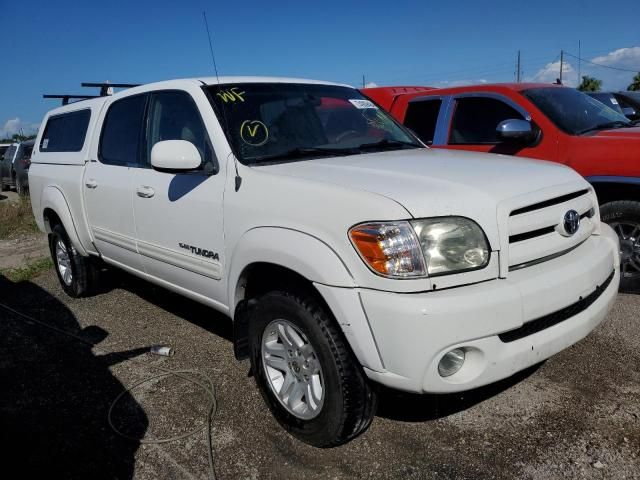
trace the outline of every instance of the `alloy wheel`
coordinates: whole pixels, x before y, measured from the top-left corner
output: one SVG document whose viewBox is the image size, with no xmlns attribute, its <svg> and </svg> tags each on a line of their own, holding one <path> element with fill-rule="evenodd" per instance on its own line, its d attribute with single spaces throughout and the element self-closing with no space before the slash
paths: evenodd
<svg viewBox="0 0 640 480">
<path fill-rule="evenodd" d="M 627 279 L 633 279 L 640 278 L 640 224 L 631 222 L 619 222 L 611 225 L 619 236 L 621 253 L 621 264 L 622 276 Z"/>
<path fill-rule="evenodd" d="M 57 267 L 61 277 L 66 286 L 70 286 L 73 280 L 73 276 L 71 266 L 71 260 L 66 246 L 62 240 L 58 239 L 55 248 L 55 254 Z"/>
<path fill-rule="evenodd" d="M 325 387 L 322 369 L 314 349 L 305 334 L 290 322 L 283 319 L 278 319 L 271 322 L 264 330 L 261 346 L 261 355 L 267 381 L 271 389 L 283 407 L 290 413 L 303 420 L 309 420 L 317 416 L 321 411 L 325 395 Z"/>
</svg>

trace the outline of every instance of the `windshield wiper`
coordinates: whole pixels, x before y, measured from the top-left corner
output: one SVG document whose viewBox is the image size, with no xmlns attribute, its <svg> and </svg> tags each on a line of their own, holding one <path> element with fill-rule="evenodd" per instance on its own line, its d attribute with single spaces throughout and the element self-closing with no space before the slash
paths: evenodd
<svg viewBox="0 0 640 480">
<path fill-rule="evenodd" d="M 357 147 L 359 150 L 378 149 L 392 149 L 398 147 L 402 147 L 407 146 L 415 148 L 419 148 L 422 146 L 416 143 L 398 140 L 383 139 L 376 142 L 362 144 Z"/>
<path fill-rule="evenodd" d="M 580 135 L 593 131 L 614 128 L 628 128 L 634 125 L 630 122 L 626 122 L 618 120 L 599 124 L 581 131 L 577 133 Z"/>
<path fill-rule="evenodd" d="M 313 147 L 297 147 L 286 151 L 275 154 L 262 156 L 251 160 L 250 162 L 254 164 L 258 164 L 266 162 L 291 160 L 323 156 L 343 156 L 357 153 L 357 151 L 351 148 L 335 148 Z"/>
</svg>

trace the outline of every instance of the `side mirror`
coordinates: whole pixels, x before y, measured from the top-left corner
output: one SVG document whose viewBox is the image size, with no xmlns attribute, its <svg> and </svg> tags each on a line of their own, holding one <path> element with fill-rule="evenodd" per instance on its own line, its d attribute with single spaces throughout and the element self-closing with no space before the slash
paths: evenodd
<svg viewBox="0 0 640 480">
<path fill-rule="evenodd" d="M 534 131 L 530 122 L 522 119 L 508 119 L 499 123 L 496 129 L 497 135 L 499 139 L 506 142 L 531 143 L 536 139 L 537 135 Z"/>
<path fill-rule="evenodd" d="M 631 107 L 626 107 L 622 108 L 622 111 L 625 116 L 631 119 L 636 119 L 637 117 L 637 113 L 635 109 Z"/>
<path fill-rule="evenodd" d="M 184 140 L 167 140 L 156 143 L 151 150 L 151 165 L 155 168 L 160 170 L 181 171 L 186 171 L 193 170 L 201 166 L 202 160 L 199 152 L 193 144 Z"/>
</svg>

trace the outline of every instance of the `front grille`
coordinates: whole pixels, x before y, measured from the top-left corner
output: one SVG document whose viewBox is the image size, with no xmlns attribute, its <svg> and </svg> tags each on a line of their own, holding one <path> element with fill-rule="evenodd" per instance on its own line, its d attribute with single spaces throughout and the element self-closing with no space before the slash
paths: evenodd
<svg viewBox="0 0 640 480">
<path fill-rule="evenodd" d="M 545 235 L 551 233 L 556 229 L 556 225 L 552 225 L 550 226 L 535 230 L 510 236 L 509 239 L 509 243 L 511 244 Z"/>
<path fill-rule="evenodd" d="M 510 269 L 524 265 L 532 265 L 539 263 L 541 259 L 549 259 L 556 258 L 559 252 L 569 252 L 574 247 L 585 241 L 597 227 L 595 219 L 596 205 L 595 197 L 587 190 L 580 190 L 568 194 L 557 196 L 527 205 L 519 205 L 510 212 L 508 219 L 508 239 L 509 243 L 508 258 L 508 264 Z M 568 236 L 563 235 L 559 226 L 563 220 L 564 215 L 571 210 L 577 211 L 581 220 L 579 229 L 574 235 Z"/>
<path fill-rule="evenodd" d="M 510 331 L 499 334 L 498 336 L 502 342 L 507 343 L 515 341 L 549 328 L 573 317 L 584 311 L 592 305 L 602 294 L 610 284 L 615 275 L 615 269 L 601 286 L 597 286 L 592 293 L 573 304 L 562 309 L 549 314 L 529 322 L 518 328 Z"/>
<path fill-rule="evenodd" d="M 556 228 L 556 224 L 550 226 L 535 230 L 519 234 L 510 236 L 509 239 L 510 244 L 515 243 L 537 237 L 545 235 L 553 232 Z M 580 215 L 580 219 L 589 218 L 593 217 L 594 213 L 593 209 Z"/>
<path fill-rule="evenodd" d="M 587 189 L 558 197 L 521 208 L 515 210 L 511 212 L 511 216 L 514 216 L 548 207 L 566 202 L 567 201 L 577 198 L 588 193 Z"/>
</svg>

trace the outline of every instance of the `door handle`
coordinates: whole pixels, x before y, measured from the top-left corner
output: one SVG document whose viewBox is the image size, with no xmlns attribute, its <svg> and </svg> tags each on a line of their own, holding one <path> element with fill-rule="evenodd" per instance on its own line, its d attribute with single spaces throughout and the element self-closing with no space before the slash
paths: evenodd
<svg viewBox="0 0 640 480">
<path fill-rule="evenodd" d="M 97 188 L 98 185 L 96 180 L 94 179 L 89 179 L 85 184 L 87 188 L 93 189 Z"/>
<path fill-rule="evenodd" d="M 142 198 L 149 198 L 153 197 L 155 193 L 154 189 L 148 186 L 141 186 L 137 188 L 137 195 Z"/>
</svg>

